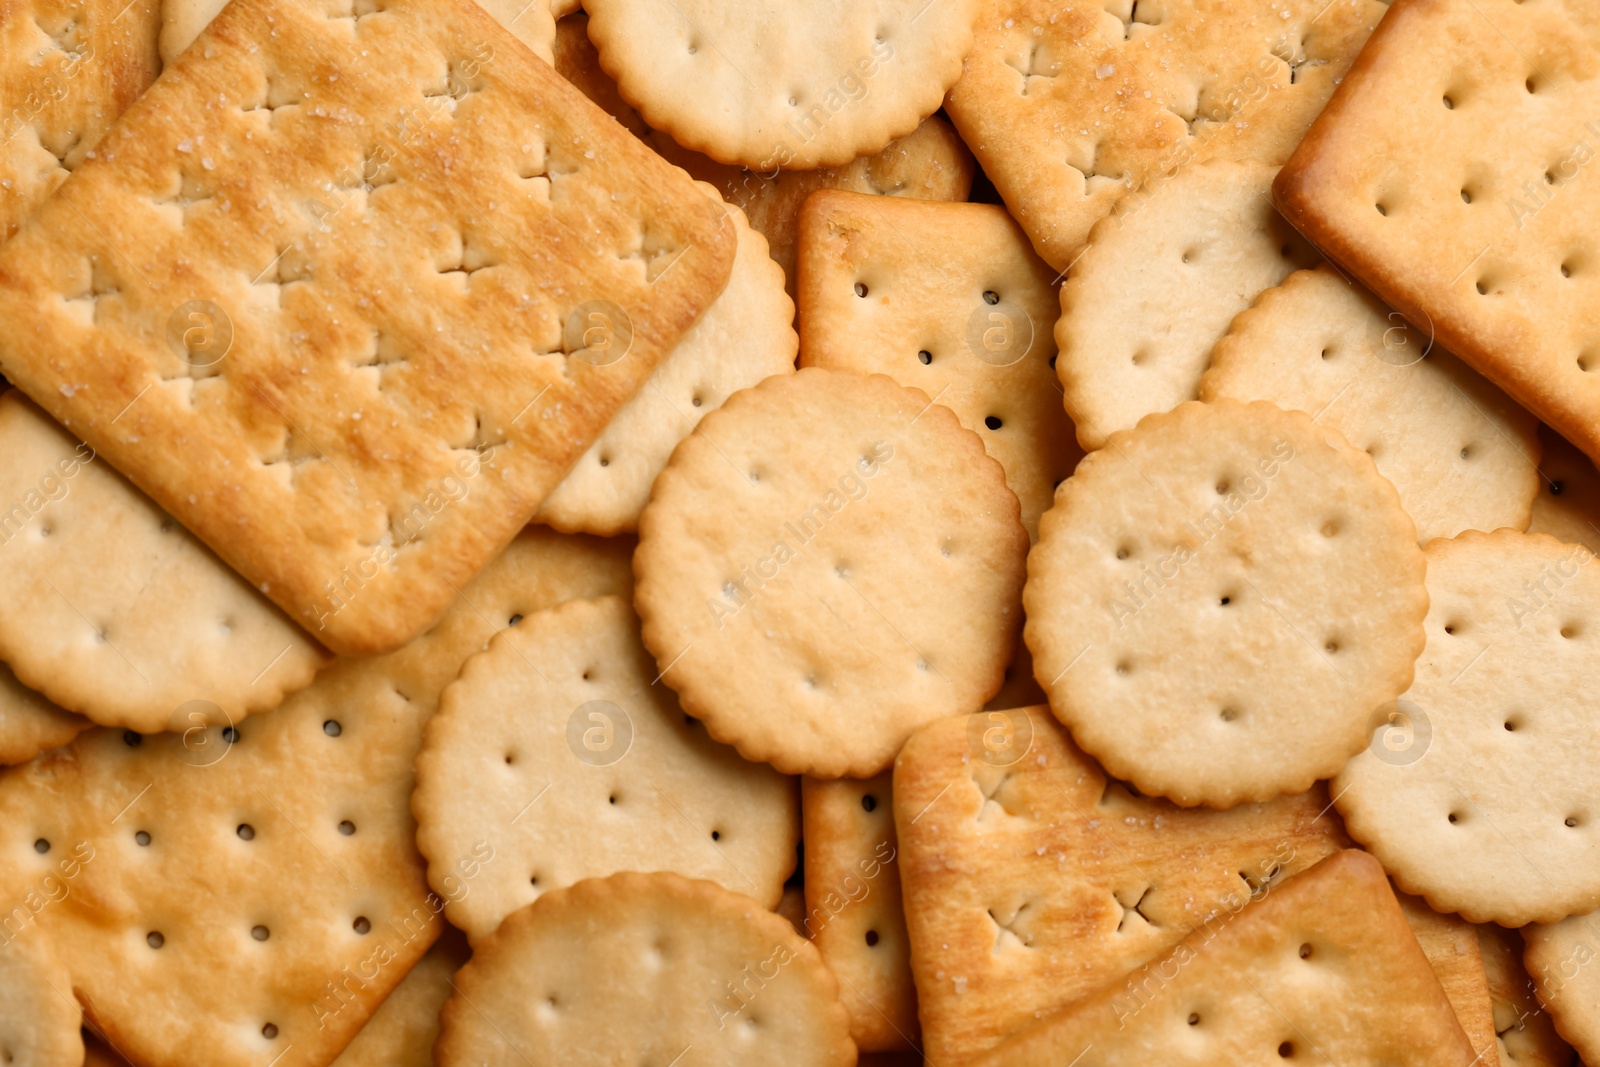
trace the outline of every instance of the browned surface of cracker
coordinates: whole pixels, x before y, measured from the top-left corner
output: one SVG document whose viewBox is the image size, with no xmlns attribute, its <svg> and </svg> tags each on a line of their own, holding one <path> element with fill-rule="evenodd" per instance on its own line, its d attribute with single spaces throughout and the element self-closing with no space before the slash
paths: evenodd
<svg viewBox="0 0 1600 1067">
<path fill-rule="evenodd" d="M 1600 229 L 1600 195 L 1587 170 L 1600 143 L 1600 54 L 1591 38 L 1556 3 L 1507 0 L 1399 0 L 1274 184 L 1274 197 L 1286 217 L 1379 296 L 1592 456 L 1600 455 L 1600 305 L 1580 237 Z"/>
<path fill-rule="evenodd" d="M 1533 982 L 1523 964 L 1524 941 L 1519 932 L 1492 924 L 1478 926 L 1480 947 L 1485 967 L 1492 1006 L 1496 1044 L 1501 1067 L 1572 1067 L 1576 1062 L 1576 1053 L 1556 1032 L 1551 1016 L 1539 1001 Z"/>
<path fill-rule="evenodd" d="M 1039 1019 L 1109 984 L 1132 997 L 1150 963 L 1194 929 L 1225 923 L 1252 899 L 1348 843 L 1322 785 L 1303 795 L 1216 811 L 1188 809 L 1132 794 L 1075 747 L 1045 706 L 947 719 L 922 729 L 908 741 L 896 763 L 894 789 L 903 894 L 926 1055 L 935 1066 L 965 1062 Z M 997 749 L 990 737 L 1003 736 L 1009 744 Z"/>
<path fill-rule="evenodd" d="M 1479 946 L 1478 928 L 1458 916 L 1436 912 L 1424 900 L 1396 891 L 1395 895 L 1407 922 L 1426 956 L 1475 1052 L 1480 1056 L 1476 1067 L 1499 1067 L 1499 1053 L 1496 1045 L 1495 1022 L 1484 958 Z"/>
<path fill-rule="evenodd" d="M 714 204 L 610 121 L 473 3 L 392 0 L 380 11 L 324 9 L 312 0 L 240 0 L 223 11 L 26 230 L 0 250 L 0 363 L 7 375 L 329 646 L 348 655 L 389 651 L 424 630 L 472 575 L 510 540 L 593 437 L 720 290 L 732 259 L 732 235 Z M 182 359 L 209 328 L 213 343 Z"/>
</svg>

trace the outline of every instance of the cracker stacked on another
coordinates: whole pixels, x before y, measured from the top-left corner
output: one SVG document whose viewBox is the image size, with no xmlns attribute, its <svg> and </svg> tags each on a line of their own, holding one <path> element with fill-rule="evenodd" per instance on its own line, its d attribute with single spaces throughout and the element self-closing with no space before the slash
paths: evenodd
<svg viewBox="0 0 1600 1067">
<path fill-rule="evenodd" d="M 1081 0 L 132 0 L 0 0 L 0 1061 L 27 1067 L 324 1067 L 1104 1065 L 1330 1062 L 1343 1067 L 1565 1067 L 1600 1060 L 1600 868 L 1596 818 L 1600 501 L 1591 164 L 1600 148 L 1600 15 L 1587 0 Z"/>
</svg>

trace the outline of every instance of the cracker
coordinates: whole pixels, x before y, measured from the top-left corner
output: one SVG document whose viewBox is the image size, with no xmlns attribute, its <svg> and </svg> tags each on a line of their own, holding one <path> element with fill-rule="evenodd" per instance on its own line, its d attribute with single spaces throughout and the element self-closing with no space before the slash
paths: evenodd
<svg viewBox="0 0 1600 1067">
<path fill-rule="evenodd" d="M 479 5 L 546 63 L 552 63 L 556 16 L 548 0 L 478 0 Z M 163 62 L 173 63 L 225 5 L 226 0 L 161 0 L 162 16 L 160 51 Z"/>
<path fill-rule="evenodd" d="M 850 1015 L 852 1037 L 859 1049 L 877 1051 L 914 1050 L 918 1038 L 917 1004 L 910 964 L 910 948 L 901 898 L 893 808 L 892 772 L 886 771 L 870 779 L 802 779 L 806 904 L 801 933 L 813 940 L 825 964 L 840 981 L 840 996 Z"/>
<path fill-rule="evenodd" d="M 1043 259 L 1064 272 L 1080 253 L 1091 229 L 1131 189 L 1122 210 L 1137 206 L 1173 174 L 1207 158 L 1254 159 L 1280 166 L 1338 83 L 1387 7 L 1373 0 L 1143 0 L 987 0 L 962 77 L 949 95 L 947 111 Z"/>
<path fill-rule="evenodd" d="M 1219 931 L 1195 931 L 1152 968 L 1131 1005 L 1126 990 L 1113 986 L 1048 1020 L 973 1065 L 983 1067 L 1076 1063 L 1074 1067 L 1105 1067 L 1134 1062 L 1155 1062 L 1180 1067 L 1304 1058 L 1343 1065 L 1415 1064 L 1419 1067 L 1465 1067 L 1480 1063 L 1396 902 L 1379 864 L 1364 852 L 1348 850 L 1289 880 Z"/>
<path fill-rule="evenodd" d="M 706 0 L 590 0 L 588 33 L 607 73 L 650 125 L 667 133 L 678 143 L 722 162 L 760 169 L 836 166 L 878 151 L 939 109 L 946 91 L 959 78 L 980 0 L 944 0 L 936 4 L 912 4 L 881 0 L 845 5 L 834 3 L 790 4 L 764 10 L 758 19 L 744 9 Z"/>
<path fill-rule="evenodd" d="M 330 1067 L 433 1067 L 432 1046 L 438 1034 L 439 1012 L 451 994 L 454 975 L 471 957 L 464 935 L 452 928 L 444 928 L 440 937 L 379 1007 L 368 1022 Z"/>
<path fill-rule="evenodd" d="M 386 0 L 383 10 L 324 13 L 320 0 L 240 0 L 227 6 L 121 124 L 113 150 L 76 172 L 26 229 L 0 249 L 0 369 L 335 652 L 365 655 L 398 647 L 428 626 L 479 568 L 503 547 L 720 289 L 731 265 L 734 238 L 722 212 L 466 0 Z"/>
<path fill-rule="evenodd" d="M 884 769 L 910 731 L 929 720 L 980 706 L 998 689 L 1015 638 L 1027 536 L 1000 467 L 950 410 L 884 376 L 808 368 L 737 393 L 677 447 L 640 520 L 640 542 L 634 561 L 643 638 L 688 714 L 704 721 L 711 736 L 787 773 L 865 777 Z"/>
<path fill-rule="evenodd" d="M 993 205 L 932 203 L 905 199 L 887 200 L 844 191 L 821 191 L 811 197 L 800 219 L 799 317 L 804 365 L 886 375 L 937 398 L 983 439 L 986 450 L 1000 462 L 1021 505 L 1023 522 L 1032 537 L 1055 489 L 1081 458 L 1055 382 L 1053 328 L 1058 312 L 1054 273 L 1034 255 L 1023 234 L 1002 208 Z"/>
<path fill-rule="evenodd" d="M 693 1049 L 692 1063 L 709 1065 L 845 1065 L 857 1062 L 837 984 L 812 946 L 797 935 L 786 920 L 717 885 L 664 872 L 651 874 L 627 872 L 554 891 L 507 917 L 499 930 L 478 945 L 473 959 L 455 979 L 456 993 L 444 1007 L 435 1058 L 440 1067 L 557 1063 L 569 1064 L 667 1063 Z"/>
<path fill-rule="evenodd" d="M 430 634 L 388 657 L 336 663 L 278 709 L 231 727 L 152 734 L 99 729 L 0 778 L 0 931 L 11 938 L 44 938 L 54 944 L 92 1023 L 133 1061 L 258 1067 L 289 1050 L 309 1064 L 331 1061 L 440 933 L 444 902 L 429 892 L 407 802 L 423 723 L 464 661 L 517 614 L 528 615 L 573 597 L 627 593 L 627 544 L 561 536 L 533 528 L 483 571 Z M 468 855 L 448 895 L 469 894 L 494 861 Z"/>
<path fill-rule="evenodd" d="M 796 884 L 793 878 L 785 884 L 782 896 L 774 910 L 779 915 L 788 920 L 801 936 L 806 936 L 803 925 L 807 914 L 807 908 L 803 886 Z"/>
<path fill-rule="evenodd" d="M 1274 196 L 1287 217 L 1393 307 L 1423 328 L 1592 457 L 1600 453 L 1600 304 L 1590 282 L 1596 269 L 1579 238 L 1600 228 L 1600 194 L 1585 172 L 1600 142 L 1600 50 L 1558 4 L 1487 0 L 1403 0 L 1388 17 L 1275 183 Z"/>
<path fill-rule="evenodd" d="M 1030 559 L 1025 636 L 1053 711 L 1112 775 L 1183 804 L 1228 805 L 1306 790 L 1315 779 L 1329 777 L 1369 740 L 1374 709 L 1404 692 L 1424 641 L 1424 558 L 1396 492 L 1367 456 L 1303 413 L 1225 399 L 1211 404 L 1187 403 L 1113 436 L 1060 487 Z"/>
<path fill-rule="evenodd" d="M 752 227 L 767 239 L 772 258 L 783 268 L 789 293 L 796 295 L 797 222 L 803 203 L 814 190 L 846 189 L 861 193 L 939 201 L 965 201 L 971 188 L 974 170 L 973 157 L 949 123 L 937 114 L 927 117 L 913 132 L 894 140 L 875 154 L 862 156 L 840 166 L 801 171 L 774 167 L 770 172 L 723 164 L 680 146 L 663 132 L 651 130 L 637 111 L 620 98 L 615 84 L 600 67 L 597 54 L 587 35 L 587 16 L 580 12 L 559 21 L 556 28 L 555 69 L 630 130 L 696 179 L 714 184 L 728 201 L 744 211 Z"/>
<path fill-rule="evenodd" d="M 156 44 L 160 0 L 23 0 L 8 5 L 0 30 L 0 101 L 4 101 L 4 114 L 0 116 L 0 244 L 4 243 L 74 170 L 90 157 L 104 133 L 153 81 L 161 69 Z"/>
<path fill-rule="evenodd" d="M 0 946 L 0 1062 L 17 1067 L 71 1067 L 84 1061 L 84 1043 L 80 1030 L 82 1013 L 72 991 L 69 973 L 41 938 L 10 940 Z"/>
<path fill-rule="evenodd" d="M 1533 982 L 1523 964 L 1524 942 L 1520 933 L 1492 924 L 1478 926 L 1480 943 L 1493 1007 L 1497 1049 L 1502 1067 L 1573 1067 L 1575 1056 L 1573 1049 L 1557 1034 L 1550 1015 L 1539 1001 Z"/>
<path fill-rule="evenodd" d="M 738 242 L 733 269 L 726 287 L 701 318 L 683 337 L 635 395 L 622 407 L 562 482 L 546 498 L 534 518 L 564 531 L 610 535 L 635 529 L 655 478 L 665 466 L 673 447 L 730 394 L 774 374 L 792 373 L 799 341 L 793 327 L 794 305 L 785 292 L 782 272 L 767 254 L 767 244 L 735 206 L 725 208 Z M 700 188 L 721 205 L 721 197 L 710 185 Z"/>
<path fill-rule="evenodd" d="M 1087 245 L 1060 291 L 1061 313 L 1054 332 L 1061 352 L 1056 367 L 1080 443 L 1087 449 L 1101 448 L 1112 433 L 1134 427 L 1142 417 L 1196 398 L 1212 347 L 1228 330 L 1230 322 L 1264 290 L 1280 283 L 1297 268 L 1313 265 L 1320 258 L 1277 213 L 1266 196 L 1274 170 L 1262 163 L 1217 161 L 1188 168 L 1155 190 L 1138 211 L 1102 220 L 1090 234 Z"/>
<path fill-rule="evenodd" d="M 1185 809 L 1130 793 L 1075 746 L 1043 706 L 951 718 L 925 727 L 908 741 L 896 763 L 894 789 L 903 897 L 922 1022 L 925 1056 L 937 1067 L 965 1062 L 1036 1021 L 1115 981 L 1132 995 L 1147 965 L 1194 928 L 1212 929 L 1227 921 L 1251 899 L 1349 843 L 1321 785 L 1303 795 L 1219 811 Z"/>
<path fill-rule="evenodd" d="M 1534 996 L 1546 1009 L 1558 1035 L 1572 1046 L 1584 1062 L 1600 1058 L 1600 964 L 1600 926 L 1592 912 L 1546 926 L 1530 925 L 1521 930 L 1526 947 L 1523 961 L 1534 985 Z"/>
<path fill-rule="evenodd" d="M 637 619 L 625 600 L 576 601 L 527 618 L 498 635 L 485 652 L 468 661 L 457 681 L 445 689 L 417 757 L 417 788 L 411 803 L 418 822 L 417 845 L 429 864 L 430 882 L 442 897 L 459 878 L 459 858 L 487 850 L 497 861 L 445 914 L 476 944 L 494 931 L 504 917 L 549 891 L 620 870 L 668 870 L 712 880 L 774 908 L 794 863 L 800 821 L 796 783 L 710 740 L 701 726 L 686 719 L 671 691 L 658 683 L 651 657 L 639 643 Z"/>
<path fill-rule="evenodd" d="M 103 461 L 14 389 L 0 396 L 0 552 L 0 654 L 22 681 L 58 704 L 101 724 L 151 732 L 208 724 L 227 725 L 278 705 L 286 695 L 306 686 L 329 659 L 325 651 L 259 593 Z"/>
<path fill-rule="evenodd" d="M 1427 548 L 1427 641 L 1408 692 L 1372 721 L 1372 744 L 1341 771 L 1333 786 L 1351 834 L 1378 856 L 1403 890 L 1424 896 L 1435 909 L 1510 926 L 1553 921 L 1600 907 L 1600 854 L 1592 846 L 1591 772 L 1600 751 L 1588 727 L 1596 699 L 1591 643 L 1600 635 L 1600 571 L 1590 550 L 1543 535 L 1502 530 L 1433 541 Z"/>
<path fill-rule="evenodd" d="M 1541 424 L 1538 435 L 1543 454 L 1540 464 L 1541 487 L 1533 502 L 1527 531 L 1549 534 L 1564 542 L 1584 545 L 1592 551 L 1600 551 L 1600 476 L 1591 460 L 1564 438 Z"/>
<path fill-rule="evenodd" d="M 1478 928 L 1457 916 L 1437 913 L 1423 900 L 1408 894 L 1396 893 L 1401 910 L 1445 993 L 1468 1040 L 1480 1058 L 1474 1063 L 1493 1067 L 1497 1056 L 1494 1014 L 1483 956 L 1479 946 Z"/>
<path fill-rule="evenodd" d="M 91 725 L 90 721 L 58 707 L 40 694 L 21 684 L 8 666 L 0 662 L 0 764 L 13 764 L 25 762 L 40 752 L 65 744 Z"/>
<path fill-rule="evenodd" d="M 1013 657 L 1004 674 L 1004 680 L 1000 690 L 984 705 L 984 710 L 1001 710 L 1047 703 L 1047 697 L 1034 676 L 1032 658 L 1022 634 L 1019 632 Z"/>
<path fill-rule="evenodd" d="M 1423 543 L 1467 530 L 1526 529 L 1539 487 L 1537 420 L 1455 357 L 1433 346 L 1364 290 L 1325 267 L 1296 273 L 1241 314 L 1214 348 L 1198 394 L 1203 401 L 1227 395 L 1242 400 L 1266 400 L 1284 408 L 1309 412 L 1319 422 L 1333 427 L 1373 458 L 1379 471 L 1395 485 Z"/>
</svg>

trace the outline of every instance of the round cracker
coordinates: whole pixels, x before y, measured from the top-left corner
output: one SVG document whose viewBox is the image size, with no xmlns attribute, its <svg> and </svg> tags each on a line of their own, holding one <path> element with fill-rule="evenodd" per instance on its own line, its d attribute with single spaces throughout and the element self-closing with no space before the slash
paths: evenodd
<svg viewBox="0 0 1600 1067">
<path fill-rule="evenodd" d="M 640 521 L 640 542 L 634 561 L 643 638 L 688 713 L 703 720 L 712 736 L 788 773 L 867 777 L 887 766 L 906 737 L 924 722 L 981 706 L 999 687 L 1012 650 L 1028 539 L 1002 469 L 952 411 L 884 376 L 808 368 L 735 394 L 676 449 Z"/>
<path fill-rule="evenodd" d="M 429 720 L 416 762 L 417 788 L 412 800 L 419 849 L 428 862 L 430 884 L 446 902 L 446 916 L 475 942 L 493 931 L 505 916 L 553 889 L 620 870 L 669 870 L 712 880 L 775 907 L 795 862 L 799 815 L 796 783 L 710 740 L 701 726 L 683 715 L 669 688 L 653 682 L 656 667 L 638 640 L 636 619 L 626 600 L 616 597 L 569 603 L 531 616 L 500 633 L 442 694 L 438 713 Z M 486 856 L 492 856 L 463 895 L 464 872 Z"/>
<path fill-rule="evenodd" d="M 0 944 L 0 1062 L 11 1067 L 58 1067 L 83 1063 L 85 1054 L 81 1030 L 82 1012 L 74 996 L 69 973 L 56 959 L 40 929 L 26 930 Z"/>
<path fill-rule="evenodd" d="M 1150 192 L 1127 200 L 1120 210 L 1096 224 L 1060 292 L 1061 314 L 1054 331 L 1059 350 L 1056 369 L 1083 448 L 1098 449 L 1114 431 L 1132 429 L 1142 417 L 1194 399 L 1213 345 L 1227 332 L 1230 323 L 1261 291 L 1277 285 L 1298 268 L 1312 266 L 1321 258 L 1272 207 L 1268 192 L 1277 169 L 1258 162 L 1215 161 L 1181 169 Z"/>
<path fill-rule="evenodd" d="M 1454 356 L 1438 348 L 1370 294 L 1326 266 L 1294 274 L 1235 319 L 1229 333 L 1215 347 L 1199 393 L 1203 401 L 1226 395 L 1242 400 L 1266 400 L 1284 408 L 1306 411 L 1373 457 L 1379 471 L 1395 485 L 1423 543 L 1470 529 L 1526 528 L 1539 486 L 1537 420 Z"/>
<path fill-rule="evenodd" d="M 689 880 L 675 874 L 628 872 L 556 890 L 509 916 L 497 931 L 477 945 L 473 960 L 456 976 L 456 992 L 442 1010 L 434 1060 L 442 1067 L 523 1067 L 527 1065 L 694 1064 L 698 1066 L 843 1067 L 856 1061 L 847 1014 L 838 997 L 838 984 L 814 948 L 783 918 L 711 882 Z"/>
<path fill-rule="evenodd" d="M 1589 549 L 1544 535 L 1503 530 L 1434 541 L 1426 548 L 1431 605 L 1426 622 L 1427 643 L 1411 686 L 1388 719 L 1378 721 L 1369 749 L 1350 761 L 1333 786 L 1350 834 L 1376 855 L 1405 891 L 1424 896 L 1435 909 L 1508 926 L 1551 922 L 1600 907 L 1600 817 L 1592 785 L 1600 758 L 1600 739 L 1593 730 L 1593 710 L 1600 697 L 1593 643 L 1600 638 L 1600 572 Z"/>
<path fill-rule="evenodd" d="M 794 306 L 785 289 L 783 272 L 768 254 L 767 240 L 751 228 L 741 210 L 730 205 L 726 207 L 738 241 L 728 285 L 623 408 L 545 500 L 535 518 L 565 532 L 587 532 L 607 536 L 634 530 L 655 478 L 665 466 L 673 447 L 731 394 L 775 374 L 792 373 L 799 342 L 793 326 Z M 721 196 L 707 183 L 697 185 L 720 204 Z"/>
<path fill-rule="evenodd" d="M 741 5 L 704 0 L 590 0 L 588 29 L 603 68 L 650 126 L 667 132 L 677 143 L 723 162 L 763 171 L 840 165 L 878 151 L 939 109 L 945 93 L 961 75 L 961 60 L 971 45 L 978 0 L 947 0 L 931 5 L 920 0 L 794 1 L 764 8 L 757 16 Z"/>
<path fill-rule="evenodd" d="M 1053 711 L 1112 775 L 1184 805 L 1228 806 L 1302 791 L 1338 770 L 1367 741 L 1369 716 L 1409 685 L 1427 608 L 1423 556 L 1396 492 L 1367 456 L 1305 414 L 1223 399 L 1213 404 L 1187 403 L 1111 437 L 1106 448 L 1090 455 L 1058 490 L 1029 563 L 1025 637 Z"/>
</svg>

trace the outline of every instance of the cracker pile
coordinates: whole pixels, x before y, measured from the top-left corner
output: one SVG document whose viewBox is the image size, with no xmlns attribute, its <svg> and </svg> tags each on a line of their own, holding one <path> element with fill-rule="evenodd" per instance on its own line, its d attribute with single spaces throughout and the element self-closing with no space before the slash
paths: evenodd
<svg viewBox="0 0 1600 1067">
<path fill-rule="evenodd" d="M 1600 263 L 1600 8 L 1585 0 L 359 0 L 0 0 L 0 1063 L 29 1067 L 851 1067 L 1124 1067 L 1311 1062 L 1351 1067 L 1581 1067 L 1600 1051 Z"/>
</svg>

